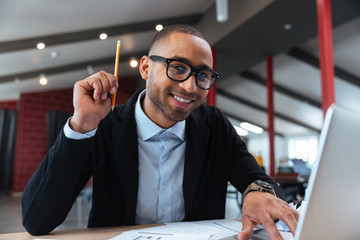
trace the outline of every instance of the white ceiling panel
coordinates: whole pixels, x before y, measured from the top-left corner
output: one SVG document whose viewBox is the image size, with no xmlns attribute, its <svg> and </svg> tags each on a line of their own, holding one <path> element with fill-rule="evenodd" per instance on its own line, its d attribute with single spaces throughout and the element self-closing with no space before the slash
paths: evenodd
<svg viewBox="0 0 360 240">
<path fill-rule="evenodd" d="M 360 112 L 360 88 L 355 86 L 352 84 L 344 81 L 338 78 L 335 78 L 335 103 L 343 107 L 356 111 Z"/>
<path fill-rule="evenodd" d="M 333 48 L 334 60 L 334 64 L 338 67 L 359 77 L 360 77 L 360 67 L 359 69 L 360 61 L 360 16 L 338 27 L 333 30 L 333 42 L 334 50 Z M 315 56 L 319 57 L 318 43 L 318 39 L 314 38 L 301 45 L 301 48 L 311 53 Z"/>
<path fill-rule="evenodd" d="M 244 98 L 252 102 L 254 102 L 261 105 L 261 106 L 266 107 L 266 89 L 262 86 L 258 84 L 255 84 L 239 76 L 234 75 L 230 77 L 226 79 L 225 79 L 218 84 L 219 88 L 226 89 L 226 92 L 236 95 L 242 98 Z"/>
<path fill-rule="evenodd" d="M 320 101 L 321 97 L 321 85 L 320 74 L 318 70 L 314 67 L 293 58 L 284 54 L 280 54 L 274 57 L 273 64 L 274 83 L 300 93 L 312 99 Z M 251 70 L 259 75 L 266 80 L 266 71 L 265 62 L 263 62 L 251 68 Z"/>
<path fill-rule="evenodd" d="M 235 102 L 221 95 L 217 95 L 217 106 L 222 110 L 238 117 L 241 119 L 247 120 L 252 123 L 257 125 L 266 127 L 268 126 L 267 119 L 267 114 L 259 111 L 240 103 Z M 275 132 L 285 135 L 313 134 L 315 133 L 303 127 L 281 119 L 275 118 L 274 124 Z"/>
<path fill-rule="evenodd" d="M 274 91 L 274 109 L 275 113 L 280 113 L 285 116 L 293 119 L 297 121 L 301 122 L 314 128 L 321 129 L 322 125 L 322 121 L 323 117 L 322 110 L 302 101 L 293 98 L 276 91 Z M 267 96 L 266 87 L 257 83 L 252 82 L 241 77 L 233 76 L 217 84 L 220 88 L 231 94 L 247 100 L 264 108 L 267 108 Z M 297 117 L 301 115 L 301 118 Z"/>
<path fill-rule="evenodd" d="M 70 44 L 66 44 L 48 47 L 42 50 L 37 49 L 18 51 L 6 53 L 0 53 L 0 76 L 10 75 L 14 73 L 30 71 L 36 69 L 44 69 L 59 66 L 67 65 L 84 61 L 90 61 L 105 58 L 110 56 L 114 56 L 114 60 L 115 62 L 116 44 L 117 40 L 121 40 L 121 47 L 120 56 L 125 55 L 135 52 L 147 51 L 150 45 L 152 39 L 156 32 L 156 30 L 129 35 L 130 34 L 110 37 L 105 40 L 96 40 L 84 41 Z M 51 57 L 51 51 L 56 51 L 59 55 L 55 58 Z"/>
<path fill-rule="evenodd" d="M 60 1 L 52 0 L 36 0 L 32 1 L 24 0 L 2 0 L 0 3 L 0 41 L 46 35 L 90 29 L 108 26 L 122 25 L 126 24 L 165 18 L 170 18 L 183 15 L 188 15 L 205 11 L 215 0 L 182 0 L 181 2 L 164 0 L 104 0 L 100 1 L 94 0 L 64 0 Z"/>
<path fill-rule="evenodd" d="M 72 88 L 76 81 L 80 80 L 89 76 L 88 70 L 84 68 L 79 70 L 58 74 L 52 74 L 47 76 L 48 82 L 47 86 L 43 86 L 39 84 L 39 78 L 33 78 L 25 79 L 18 81 L 8 82 L 0 84 L 0 101 L 11 100 L 16 100 L 20 97 L 20 93 L 45 91 L 59 89 L 65 89 Z M 139 76 L 138 69 L 130 68 L 128 63 L 120 63 L 119 66 L 119 77 L 124 76 Z M 92 68 L 95 72 L 103 70 L 113 74 L 114 68 L 113 64 L 109 65 L 94 67 Z"/>
<path fill-rule="evenodd" d="M 255 124 L 262 126 L 267 126 L 267 119 L 265 114 L 259 111 L 249 107 L 246 105 L 233 101 L 228 98 L 224 97 L 221 95 L 217 95 L 217 106 L 222 110 L 225 112 L 230 113 L 234 115 L 239 117 L 239 119 L 242 119 L 247 120 L 252 123 Z"/>
</svg>

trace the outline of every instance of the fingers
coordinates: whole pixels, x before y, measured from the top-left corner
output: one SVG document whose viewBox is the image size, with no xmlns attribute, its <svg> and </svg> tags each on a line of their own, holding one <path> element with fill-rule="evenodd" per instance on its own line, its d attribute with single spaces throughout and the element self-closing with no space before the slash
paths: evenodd
<svg viewBox="0 0 360 240">
<path fill-rule="evenodd" d="M 249 217 L 243 216 L 242 221 L 242 230 L 238 235 L 238 240 L 248 240 L 252 236 L 253 230 L 253 229 L 256 225 L 251 221 Z"/>
<path fill-rule="evenodd" d="M 298 212 L 290 207 L 285 201 L 278 199 L 277 207 L 272 207 L 272 212 L 269 212 L 269 215 L 265 215 L 261 220 L 263 226 L 268 233 L 272 240 L 273 239 L 282 239 L 281 235 L 280 235 L 274 222 L 274 219 L 279 219 L 286 223 L 293 235 L 294 234 L 295 234 L 297 224 L 299 217 L 299 216 Z"/>
<path fill-rule="evenodd" d="M 272 240 L 281 240 L 283 239 L 280 234 L 275 224 L 273 219 L 267 216 L 265 216 L 262 221 L 262 225 L 263 225 L 266 231 Z"/>
<path fill-rule="evenodd" d="M 87 86 L 85 86 L 88 91 L 93 91 L 93 96 L 94 100 L 101 100 L 99 99 L 106 100 L 109 95 L 114 94 L 117 92 L 118 87 L 118 83 L 117 79 L 114 75 L 101 71 L 89 77 L 84 80 Z"/>
<path fill-rule="evenodd" d="M 297 224 L 299 217 L 298 212 L 290 207 L 286 202 L 274 196 L 267 193 L 257 192 L 251 192 L 244 198 L 243 211 L 243 219 L 248 218 L 251 222 L 256 223 L 261 223 L 271 238 L 272 240 L 277 239 L 282 239 L 281 235 L 280 235 L 274 222 L 275 219 L 279 219 L 286 223 L 292 233 L 295 234 Z M 248 229 L 249 224 L 243 225 L 243 230 L 246 230 L 247 232 L 243 234 L 239 234 L 239 239 L 247 239 L 249 230 Z"/>
<path fill-rule="evenodd" d="M 295 234 L 296 228 L 298 221 L 299 217 L 299 213 L 295 210 L 288 206 L 288 204 L 287 203 L 284 207 L 284 211 L 283 212 L 279 218 L 281 220 L 286 223 L 286 224 L 289 228 L 293 235 Z"/>
</svg>

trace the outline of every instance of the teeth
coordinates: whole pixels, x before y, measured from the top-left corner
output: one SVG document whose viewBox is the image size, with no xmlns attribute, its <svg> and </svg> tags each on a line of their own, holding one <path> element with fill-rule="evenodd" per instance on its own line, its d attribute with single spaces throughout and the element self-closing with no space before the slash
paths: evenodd
<svg viewBox="0 0 360 240">
<path fill-rule="evenodd" d="M 178 101 L 185 103 L 189 103 L 192 101 L 190 100 L 181 98 L 175 95 L 174 94 L 174 98 Z"/>
</svg>

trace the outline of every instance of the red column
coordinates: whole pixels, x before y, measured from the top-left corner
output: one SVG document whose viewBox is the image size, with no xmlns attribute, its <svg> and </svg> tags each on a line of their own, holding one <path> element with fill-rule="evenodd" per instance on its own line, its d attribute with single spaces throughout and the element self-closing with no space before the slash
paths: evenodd
<svg viewBox="0 0 360 240">
<path fill-rule="evenodd" d="M 211 89 L 209 91 L 207 98 L 207 105 L 216 106 L 216 82 Z"/>
<path fill-rule="evenodd" d="M 207 105 L 216 106 L 216 82 L 211 89 L 209 91 L 207 98 Z M 213 61 L 213 70 L 216 71 L 216 50 L 214 49 L 212 49 Z"/>
<path fill-rule="evenodd" d="M 324 117 L 328 108 L 331 104 L 335 103 L 334 84 L 334 73 L 333 54 L 332 31 L 331 8 L 331 0 L 317 0 L 317 6 L 318 28 L 320 60 L 320 65 L 322 88 L 322 106 Z"/>
<path fill-rule="evenodd" d="M 268 130 L 269 142 L 270 164 L 270 177 L 274 177 L 275 171 L 275 161 L 274 140 L 274 117 L 273 96 L 273 60 L 272 56 L 266 56 L 266 78 L 267 94 L 267 98 L 268 120 Z"/>
</svg>

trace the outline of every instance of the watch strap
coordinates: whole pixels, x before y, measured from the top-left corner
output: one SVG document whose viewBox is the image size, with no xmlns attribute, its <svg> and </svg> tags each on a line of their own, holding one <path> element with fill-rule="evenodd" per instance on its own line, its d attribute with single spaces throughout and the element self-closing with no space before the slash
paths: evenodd
<svg viewBox="0 0 360 240">
<path fill-rule="evenodd" d="M 247 194 L 252 191 L 257 191 L 266 192 L 271 194 L 275 196 L 276 196 L 276 194 L 273 188 L 270 189 L 268 188 L 263 187 L 254 182 L 252 182 L 245 190 L 242 195 L 242 199 L 244 199 Z"/>
</svg>

